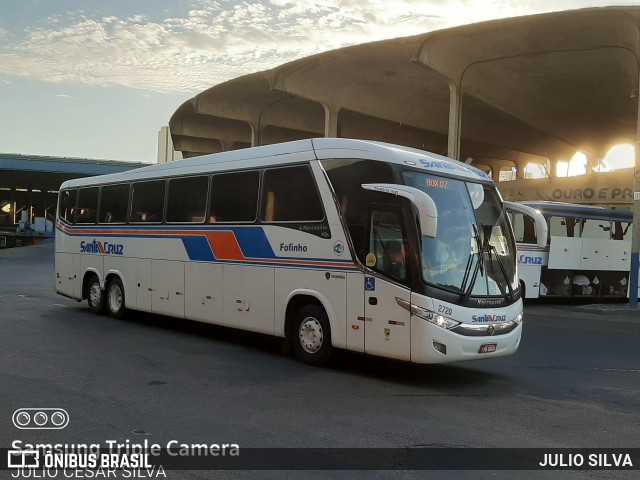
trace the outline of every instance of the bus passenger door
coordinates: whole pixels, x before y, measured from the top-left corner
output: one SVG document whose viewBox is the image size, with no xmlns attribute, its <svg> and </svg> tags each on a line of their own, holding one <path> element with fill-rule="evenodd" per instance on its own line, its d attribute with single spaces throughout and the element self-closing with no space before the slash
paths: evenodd
<svg viewBox="0 0 640 480">
<path fill-rule="evenodd" d="M 364 278 L 365 308 L 365 353 L 406 360 L 410 360 L 410 312 L 399 305 L 397 299 L 409 302 L 411 291 L 407 286 L 409 279 L 409 265 L 405 253 L 407 246 L 402 211 L 399 207 L 379 207 L 370 210 L 368 226 L 369 238 L 369 248 L 366 260 L 368 271 Z"/>
</svg>

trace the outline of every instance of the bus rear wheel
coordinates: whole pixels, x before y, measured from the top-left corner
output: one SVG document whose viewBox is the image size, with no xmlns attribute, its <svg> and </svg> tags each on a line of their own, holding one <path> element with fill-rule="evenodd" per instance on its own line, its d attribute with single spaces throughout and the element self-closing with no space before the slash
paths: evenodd
<svg viewBox="0 0 640 480">
<path fill-rule="evenodd" d="M 330 326 L 326 312 L 321 307 L 314 305 L 308 305 L 300 309 L 296 314 L 292 325 L 291 340 L 295 352 L 299 359 L 305 363 L 319 366 L 325 364 L 328 360 L 332 351 Z"/>
<path fill-rule="evenodd" d="M 125 310 L 125 298 L 124 289 L 121 280 L 117 277 L 115 277 L 109 281 L 106 290 L 106 302 L 108 315 L 113 318 L 120 319 L 123 317 Z"/>
<path fill-rule="evenodd" d="M 90 311 L 96 314 L 100 314 L 104 313 L 105 307 L 105 294 L 101 288 L 99 280 L 97 275 L 93 275 L 88 280 L 86 293 L 88 305 Z"/>
</svg>

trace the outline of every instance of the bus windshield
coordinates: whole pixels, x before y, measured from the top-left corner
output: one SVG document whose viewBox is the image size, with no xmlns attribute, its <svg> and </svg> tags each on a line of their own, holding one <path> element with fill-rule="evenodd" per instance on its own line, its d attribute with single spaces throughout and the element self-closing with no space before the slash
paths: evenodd
<svg viewBox="0 0 640 480">
<path fill-rule="evenodd" d="M 438 212 L 437 236 L 433 238 L 423 236 L 421 242 L 422 278 L 427 284 L 467 296 L 497 296 L 512 295 L 517 284 L 515 253 L 515 245 L 506 213 L 494 186 L 441 177 L 420 172 L 408 171 L 404 173 L 406 183 L 427 193 L 435 202 Z"/>
</svg>

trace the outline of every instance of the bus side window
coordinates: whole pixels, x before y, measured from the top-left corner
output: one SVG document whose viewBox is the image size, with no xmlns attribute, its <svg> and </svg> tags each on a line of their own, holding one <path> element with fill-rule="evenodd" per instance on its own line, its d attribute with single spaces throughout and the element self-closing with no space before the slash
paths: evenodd
<svg viewBox="0 0 640 480">
<path fill-rule="evenodd" d="M 264 216 L 264 220 L 270 222 L 275 220 L 274 213 L 274 207 L 275 203 L 274 196 L 274 192 L 269 190 L 266 194 L 266 203 Z"/>
<path fill-rule="evenodd" d="M 116 185 L 103 186 L 101 190 L 100 211 L 100 223 L 125 223 L 127 218 L 127 212 L 129 197 L 129 184 Z"/>
<path fill-rule="evenodd" d="M 567 233 L 567 237 L 580 237 L 580 226 L 581 220 L 576 218 L 570 217 L 565 217 L 565 221 Z"/>
<path fill-rule="evenodd" d="M 73 189 L 71 190 L 65 190 L 60 193 L 59 204 L 59 217 L 62 218 L 70 223 L 74 223 L 75 206 L 76 204 L 77 190 Z"/>
<path fill-rule="evenodd" d="M 263 197 L 261 218 L 264 222 L 318 222 L 324 220 L 324 213 L 321 201 L 311 171 L 307 165 L 299 166 L 270 168 L 265 171 L 263 179 Z"/>
<path fill-rule="evenodd" d="M 509 212 L 514 230 L 514 234 L 516 242 L 529 243 L 536 243 L 537 239 L 534 220 L 529 216 L 519 212 Z"/>
<path fill-rule="evenodd" d="M 402 283 L 406 283 L 408 279 L 408 266 L 406 256 L 406 241 L 403 229 L 402 215 L 400 211 L 392 211 L 385 209 L 383 210 L 373 210 L 371 213 L 369 243 L 369 252 L 374 254 L 376 258 L 376 263 L 374 269 Z"/>
<path fill-rule="evenodd" d="M 97 218 L 97 214 L 99 190 L 98 187 L 92 187 L 90 188 L 82 188 L 79 190 L 77 211 L 76 214 L 76 223 L 87 224 L 92 224 L 96 222 Z"/>
<path fill-rule="evenodd" d="M 537 238 L 534 219 L 526 215 L 523 215 L 524 226 L 523 235 L 523 243 L 537 243 Z"/>
<path fill-rule="evenodd" d="M 617 240 L 630 240 L 630 232 L 631 222 L 613 221 L 612 239 Z"/>
<path fill-rule="evenodd" d="M 133 184 L 131 193 L 132 197 L 131 203 L 130 222 L 148 222 L 159 223 L 163 221 L 165 190 L 165 180 L 153 181 L 138 182 Z"/>
<path fill-rule="evenodd" d="M 580 220 L 573 217 L 560 217 L 552 216 L 548 217 L 549 231 L 549 236 L 572 237 L 579 237 L 580 230 L 579 228 Z M 576 232 L 575 226 L 579 226 Z"/>
<path fill-rule="evenodd" d="M 209 179 L 207 176 L 190 177 L 170 179 L 169 182 L 167 208 L 167 222 L 176 223 L 204 223 Z"/>
<path fill-rule="evenodd" d="M 387 164 L 370 160 L 359 160 L 327 159 L 322 162 L 336 195 L 336 199 L 339 203 L 340 211 L 345 222 L 358 259 L 364 264 L 366 263 L 366 256 L 369 250 L 366 228 L 367 218 L 367 209 L 369 205 L 377 201 L 384 202 L 388 201 L 388 196 L 380 198 L 378 193 L 362 189 L 361 184 L 366 183 L 396 183 L 393 172 Z"/>
<path fill-rule="evenodd" d="M 582 222 L 582 232 L 581 236 L 584 238 L 601 239 L 609 240 L 612 237 L 610 236 L 611 230 L 611 224 L 609 221 L 584 218 Z"/>
<path fill-rule="evenodd" d="M 211 191 L 209 211 L 209 222 L 255 222 L 257 209 L 260 175 L 258 171 L 248 171 L 219 174 L 213 175 L 211 183 Z"/>
</svg>

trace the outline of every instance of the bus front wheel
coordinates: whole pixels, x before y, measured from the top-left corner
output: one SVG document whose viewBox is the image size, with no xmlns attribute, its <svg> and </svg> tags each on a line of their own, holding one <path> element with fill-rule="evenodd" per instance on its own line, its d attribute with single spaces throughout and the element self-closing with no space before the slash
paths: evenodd
<svg viewBox="0 0 640 480">
<path fill-rule="evenodd" d="M 110 280 L 106 289 L 106 302 L 108 314 L 113 318 L 120 319 L 123 317 L 125 310 L 125 298 L 124 289 L 121 280 L 117 277 Z"/>
<path fill-rule="evenodd" d="M 323 308 L 315 305 L 307 305 L 298 311 L 294 319 L 291 335 L 291 341 L 293 345 L 293 349 L 300 360 L 306 363 L 319 366 L 325 364 L 328 360 L 332 351 L 330 327 L 327 315 Z"/>
<path fill-rule="evenodd" d="M 93 313 L 100 314 L 104 312 L 105 302 L 105 295 L 101 288 L 99 280 L 96 275 L 92 275 L 87 284 L 87 289 L 86 291 L 89 310 Z"/>
</svg>

